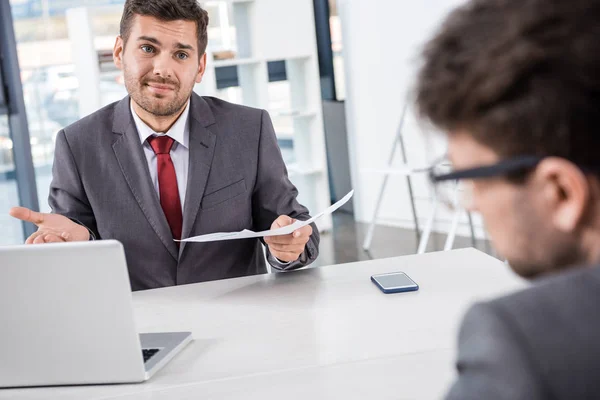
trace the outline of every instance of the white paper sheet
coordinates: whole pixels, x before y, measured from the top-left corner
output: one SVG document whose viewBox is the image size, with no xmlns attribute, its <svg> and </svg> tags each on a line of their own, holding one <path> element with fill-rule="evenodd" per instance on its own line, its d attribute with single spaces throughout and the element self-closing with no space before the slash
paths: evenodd
<svg viewBox="0 0 600 400">
<path fill-rule="evenodd" d="M 317 214 L 308 220 L 304 221 L 298 221 L 288 226 L 276 229 L 258 232 L 248 230 L 244 230 L 239 232 L 227 232 L 207 234 L 188 238 L 181 240 L 181 242 L 196 242 L 196 243 L 217 241 L 243 239 L 250 238 L 255 238 L 271 236 L 287 235 L 292 233 L 296 230 L 308 225 L 325 215 L 331 214 L 350 200 L 354 193 L 354 189 L 343 198 L 325 210 Z"/>
</svg>

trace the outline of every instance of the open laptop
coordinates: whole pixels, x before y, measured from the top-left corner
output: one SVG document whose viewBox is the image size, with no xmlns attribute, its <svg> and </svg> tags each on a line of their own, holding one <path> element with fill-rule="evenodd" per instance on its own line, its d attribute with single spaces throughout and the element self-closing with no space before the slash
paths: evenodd
<svg viewBox="0 0 600 400">
<path fill-rule="evenodd" d="M 146 381 L 192 340 L 190 332 L 138 334 L 135 329 L 132 304 L 132 296 L 123 247 L 118 241 L 107 240 L 87 242 L 0 247 L 0 387 L 46 386 L 53 385 L 130 383 Z"/>
</svg>

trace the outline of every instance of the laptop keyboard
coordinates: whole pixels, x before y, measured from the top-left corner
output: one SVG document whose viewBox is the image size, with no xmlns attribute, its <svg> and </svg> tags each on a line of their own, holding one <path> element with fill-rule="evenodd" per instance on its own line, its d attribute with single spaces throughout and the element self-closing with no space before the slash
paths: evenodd
<svg viewBox="0 0 600 400">
<path fill-rule="evenodd" d="M 145 363 L 153 356 L 157 353 L 158 353 L 160 349 L 142 349 L 144 363 Z"/>
</svg>

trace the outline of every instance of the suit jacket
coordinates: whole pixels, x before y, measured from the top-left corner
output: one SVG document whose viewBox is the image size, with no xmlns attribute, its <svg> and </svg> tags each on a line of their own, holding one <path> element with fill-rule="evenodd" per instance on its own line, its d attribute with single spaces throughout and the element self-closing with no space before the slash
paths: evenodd
<svg viewBox="0 0 600 400">
<path fill-rule="evenodd" d="M 459 336 L 458 377 L 447 398 L 452 400 L 485 399 L 535 400 L 542 399 L 600 399 L 600 267 L 575 270 L 542 280 L 532 288 L 491 302 L 476 305 L 467 313 Z"/>
<path fill-rule="evenodd" d="M 149 173 L 127 97 L 80 120 L 58 133 L 49 199 L 53 212 L 75 219 L 87 227 L 98 239 L 116 239 L 124 244 L 132 289 L 137 290 L 265 273 L 266 267 L 261 242 L 256 239 L 206 243 L 182 243 L 179 249 L 174 241 Z M 193 94 L 190 103 L 189 167 L 187 189 L 184 205 L 182 238 L 216 232 L 239 231 L 244 229 L 267 230 L 280 214 L 302 220 L 309 219 L 308 210 L 296 201 L 297 191 L 289 180 L 268 112 Z M 313 225 L 313 233 L 300 259 L 289 265 L 289 269 L 305 266 L 318 256 L 319 232 Z"/>
</svg>

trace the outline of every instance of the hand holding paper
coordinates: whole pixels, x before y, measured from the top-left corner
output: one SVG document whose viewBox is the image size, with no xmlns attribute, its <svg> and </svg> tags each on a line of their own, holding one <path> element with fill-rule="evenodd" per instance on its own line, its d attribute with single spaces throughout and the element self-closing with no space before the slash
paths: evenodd
<svg viewBox="0 0 600 400">
<path fill-rule="evenodd" d="M 304 251 L 307 244 L 313 231 L 312 226 L 308 225 L 296 230 L 290 234 L 277 236 L 269 236 L 264 239 L 270 251 L 271 255 L 283 262 L 292 262 L 297 260 Z M 282 215 L 273 222 L 271 229 L 275 229 L 291 225 L 296 221 L 287 215 Z"/>
<path fill-rule="evenodd" d="M 325 210 L 317 214 L 305 222 L 297 220 L 293 224 L 279 228 L 258 232 L 248 230 L 244 230 L 240 232 L 227 232 L 207 234 L 188 238 L 181 240 L 181 242 L 198 242 L 196 243 L 206 242 L 252 238 L 287 235 L 291 234 L 295 231 L 310 224 L 325 215 L 331 214 L 345 204 L 353 195 L 354 189 L 343 198 Z"/>
</svg>

